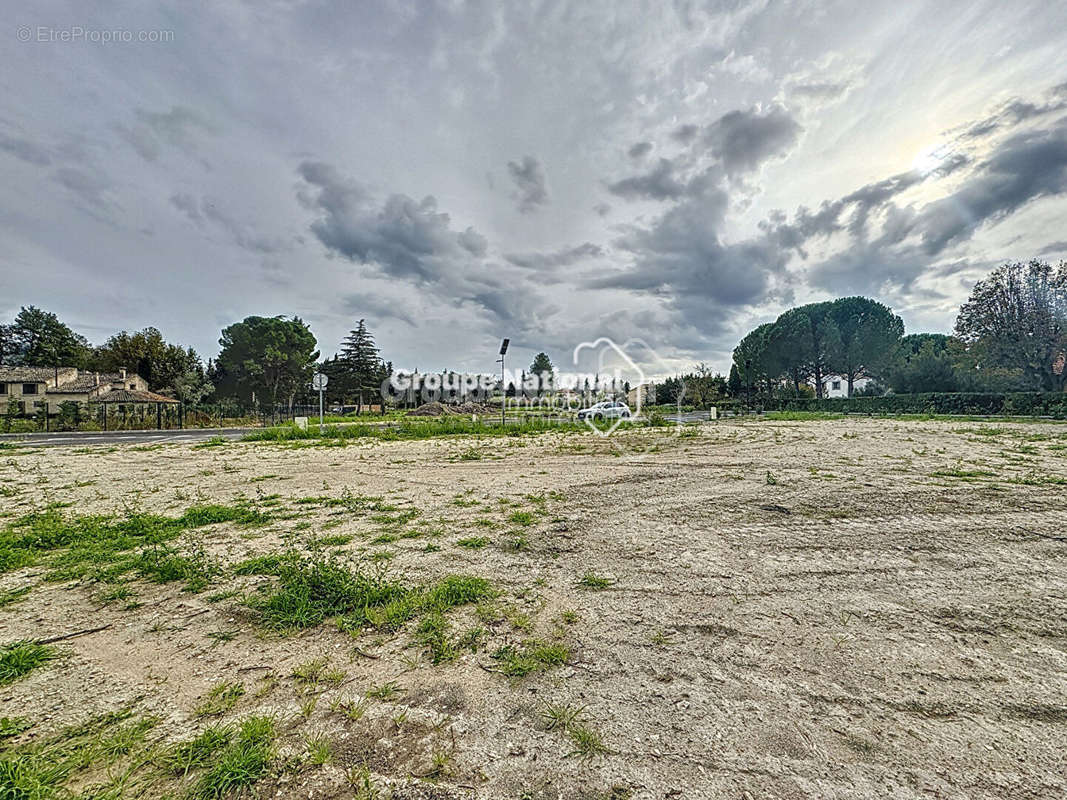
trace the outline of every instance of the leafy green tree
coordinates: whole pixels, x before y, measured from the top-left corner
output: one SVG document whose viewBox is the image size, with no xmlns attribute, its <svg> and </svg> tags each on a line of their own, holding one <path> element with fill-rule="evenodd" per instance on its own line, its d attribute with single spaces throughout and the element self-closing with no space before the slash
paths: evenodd
<svg viewBox="0 0 1067 800">
<path fill-rule="evenodd" d="M 852 397 L 855 378 L 865 374 L 870 377 L 878 377 L 891 365 L 904 330 L 903 321 L 884 305 L 868 298 L 853 296 L 832 301 L 829 311 L 829 317 L 840 338 L 840 342 L 832 345 L 835 351 L 829 354 L 833 369 L 847 379 L 847 395 Z"/>
<path fill-rule="evenodd" d="M 904 337 L 911 340 L 901 346 L 901 356 L 899 362 L 890 372 L 890 387 L 897 393 L 950 392 L 960 391 L 960 380 L 952 356 L 947 347 L 947 341 L 940 341 L 935 334 L 919 334 L 912 337 Z M 948 336 L 942 336 L 942 340 L 949 340 Z"/>
<path fill-rule="evenodd" d="M 17 354 L 17 349 L 13 326 L 0 323 L 0 365 L 11 363 Z"/>
<path fill-rule="evenodd" d="M 174 377 L 170 387 L 173 391 L 177 399 L 187 406 L 196 406 L 214 391 L 214 387 L 207 375 L 203 366 L 198 359 L 196 364 L 190 363 L 183 373 Z"/>
<path fill-rule="evenodd" d="M 26 306 L 21 309 L 10 328 L 8 346 L 13 353 L 9 360 L 16 364 L 26 366 L 65 366 L 84 367 L 90 359 L 91 348 L 85 337 L 75 333 L 54 314 L 32 306 Z"/>
<path fill-rule="evenodd" d="M 776 323 L 766 323 L 757 327 L 743 338 L 733 351 L 733 361 L 745 392 L 755 389 L 770 391 L 771 386 L 780 374 L 772 357 L 770 337 Z"/>
<path fill-rule="evenodd" d="M 310 378 L 318 355 L 315 338 L 306 324 L 298 318 L 249 316 L 242 321 L 229 326 L 223 330 L 219 342 L 221 349 L 216 362 L 216 373 L 222 377 L 220 384 L 226 391 L 241 399 L 255 403 L 268 398 L 273 407 L 281 399 L 286 399 L 290 407 L 297 392 L 303 390 Z"/>
<path fill-rule="evenodd" d="M 1033 390 L 1062 391 L 1067 377 L 1067 369 L 1057 375 L 1054 369 L 1057 359 L 1067 348 L 1067 264 L 1062 263 L 1054 270 L 1049 264 L 1033 260 L 1027 264 L 1015 263 L 1002 265 L 986 279 L 977 282 L 967 302 L 961 307 L 956 323 L 956 333 L 973 355 L 979 368 L 1020 370 L 1027 386 Z"/>
<path fill-rule="evenodd" d="M 742 383 L 739 371 L 736 363 L 732 363 L 731 366 L 727 383 L 727 389 L 730 396 L 733 397 L 739 396 L 742 390 Z"/>
<path fill-rule="evenodd" d="M 203 366 L 199 357 L 193 349 L 166 342 L 159 330 L 152 326 L 133 333 L 123 331 L 112 336 L 101 346 L 96 349 L 92 361 L 95 369 L 107 372 L 113 372 L 126 368 L 135 372 L 145 379 L 152 391 L 177 390 L 177 382 L 185 380 L 192 372 L 203 376 Z"/>
<path fill-rule="evenodd" d="M 817 398 L 823 395 L 823 378 L 834 371 L 835 360 L 840 354 L 842 346 L 841 334 L 831 314 L 832 305 L 829 301 L 798 306 L 785 312 L 773 324 L 770 335 L 769 361 L 776 375 L 788 374 L 794 383 L 795 390 L 799 392 L 801 383 L 810 378 L 814 384 Z"/>
</svg>

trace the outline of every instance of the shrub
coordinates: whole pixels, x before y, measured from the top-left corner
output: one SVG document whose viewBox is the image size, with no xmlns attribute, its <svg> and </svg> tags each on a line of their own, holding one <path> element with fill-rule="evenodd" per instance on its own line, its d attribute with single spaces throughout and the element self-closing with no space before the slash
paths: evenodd
<svg viewBox="0 0 1067 800">
<path fill-rule="evenodd" d="M 845 398 L 808 399 L 804 398 L 767 399 L 762 402 L 765 410 L 773 411 L 830 412 L 873 415 L 884 414 L 1002 415 L 1009 416 L 1033 416 L 1067 419 L 1067 393 L 1056 392 L 1050 393 L 962 393 L 949 393 L 897 394 L 873 397 L 869 396 L 856 396 Z"/>
</svg>

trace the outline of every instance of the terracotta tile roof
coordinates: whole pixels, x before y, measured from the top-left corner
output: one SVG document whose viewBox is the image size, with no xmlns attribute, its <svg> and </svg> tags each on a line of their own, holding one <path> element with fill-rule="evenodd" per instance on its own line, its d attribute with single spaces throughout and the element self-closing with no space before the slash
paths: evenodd
<svg viewBox="0 0 1067 800">
<path fill-rule="evenodd" d="M 177 400 L 160 395 L 153 392 L 123 389 L 113 389 L 91 400 L 95 403 L 157 403 L 178 404 Z"/>
<path fill-rule="evenodd" d="M 55 372 L 54 368 L 48 367 L 0 367 L 0 382 L 18 383 L 19 382 L 53 382 L 55 377 Z"/>
<path fill-rule="evenodd" d="M 62 378 L 58 387 L 52 386 L 45 390 L 50 393 L 83 393 L 91 391 L 99 386 L 105 387 L 113 383 L 123 381 L 120 373 L 100 373 L 98 385 L 95 372 L 80 371 L 75 379 L 64 382 Z M 135 376 L 128 375 L 127 380 Z"/>
</svg>

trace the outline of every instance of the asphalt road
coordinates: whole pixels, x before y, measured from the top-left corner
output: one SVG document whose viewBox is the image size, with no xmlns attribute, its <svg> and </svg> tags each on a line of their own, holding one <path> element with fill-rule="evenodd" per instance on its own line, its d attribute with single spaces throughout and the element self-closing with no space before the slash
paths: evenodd
<svg viewBox="0 0 1067 800">
<path fill-rule="evenodd" d="M 237 439 L 253 429 L 249 428 L 227 428 L 223 429 L 201 429 L 101 432 L 72 432 L 9 434 L 0 435 L 0 442 L 35 447 L 60 446 L 101 446 L 123 444 L 192 443 L 203 441 L 216 437 L 231 439 Z"/>
</svg>

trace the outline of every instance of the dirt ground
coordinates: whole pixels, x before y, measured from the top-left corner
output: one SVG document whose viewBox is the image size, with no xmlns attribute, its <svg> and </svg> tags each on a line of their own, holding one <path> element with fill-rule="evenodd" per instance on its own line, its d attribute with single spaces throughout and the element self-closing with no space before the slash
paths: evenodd
<svg viewBox="0 0 1067 800">
<path fill-rule="evenodd" d="M 256 787 L 261 797 L 352 797 L 349 769 L 365 764 L 381 797 L 410 798 L 1061 798 L 1067 796 L 1067 425 L 851 420 L 790 422 L 720 422 L 685 429 L 633 431 L 605 439 L 589 434 L 357 443 L 344 447 L 299 447 L 253 443 L 0 451 L 0 506 L 9 520 L 55 502 L 71 503 L 64 513 L 124 514 L 136 509 L 177 516 L 192 504 L 243 498 L 275 515 L 266 527 L 214 525 L 187 535 L 225 565 L 328 535 L 344 557 L 420 581 L 455 573 L 488 577 L 500 591 L 500 617 L 478 620 L 470 607 L 451 612 L 457 630 L 481 623 L 488 641 L 436 666 L 407 631 L 347 633 L 328 623 L 284 636 L 259 626 L 242 598 L 267 578 L 221 574 L 199 593 L 172 584 L 136 583 L 136 603 L 103 602 L 94 584 L 45 582 L 35 566 L 0 576 L 0 591 L 33 585 L 25 599 L 0 610 L 0 643 L 111 626 L 58 644 L 64 655 L 0 691 L 0 716 L 25 716 L 35 723 L 22 742 L 125 704 L 162 718 L 161 736 L 188 737 L 205 723 L 193 712 L 218 681 L 242 682 L 248 690 L 226 717 L 268 711 L 284 722 L 277 768 Z M 568 662 L 515 680 L 499 673 L 493 650 L 534 638 L 565 643 Z M 383 521 L 301 498 L 342 496 L 380 496 L 411 515 L 391 527 L 410 536 L 382 537 Z M 312 692 L 294 685 L 293 669 L 321 657 L 342 674 Z M 546 709 L 579 706 L 582 729 L 598 738 L 585 752 L 567 727 L 550 729 Z M 373 697 L 358 721 L 337 712 L 342 700 L 395 681 L 393 697 Z M 300 761 L 306 742 L 318 735 L 328 740 L 331 757 L 323 766 Z"/>
</svg>

